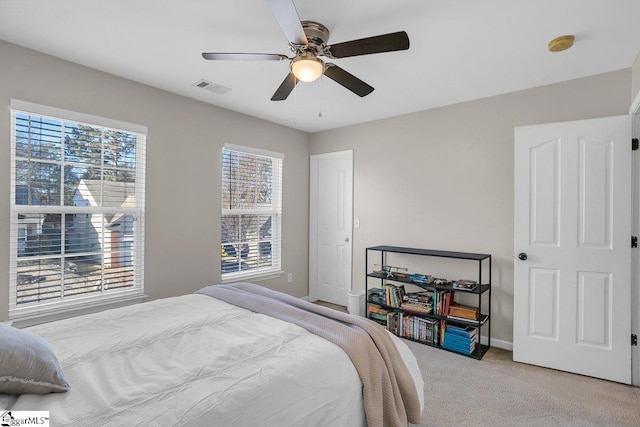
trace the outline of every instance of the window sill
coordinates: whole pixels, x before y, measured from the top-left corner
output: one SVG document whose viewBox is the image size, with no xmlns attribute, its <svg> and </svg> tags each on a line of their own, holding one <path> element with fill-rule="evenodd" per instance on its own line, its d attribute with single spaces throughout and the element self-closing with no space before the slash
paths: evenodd
<svg viewBox="0 0 640 427">
<path fill-rule="evenodd" d="M 80 298 L 60 303 L 44 304 L 40 306 L 13 309 L 9 311 L 9 321 L 12 326 L 22 328 L 92 313 L 134 304 L 140 303 L 149 296 L 140 290 L 137 290 L 107 297 L 91 298 Z"/>
<path fill-rule="evenodd" d="M 253 281 L 257 282 L 267 280 L 279 278 L 285 272 L 281 270 L 277 270 L 275 271 L 271 271 L 251 273 L 232 273 L 222 278 L 221 282 L 224 284 L 232 283 L 242 281 Z"/>
</svg>

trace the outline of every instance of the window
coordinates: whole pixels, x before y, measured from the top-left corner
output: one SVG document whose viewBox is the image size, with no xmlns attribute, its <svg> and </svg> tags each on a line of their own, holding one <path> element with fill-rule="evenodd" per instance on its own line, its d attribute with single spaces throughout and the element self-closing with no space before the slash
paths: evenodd
<svg viewBox="0 0 640 427">
<path fill-rule="evenodd" d="M 11 155 L 10 302 L 9 315 L 13 319 L 38 315 L 143 295 L 144 201 L 144 169 L 146 128 L 139 126 L 13 100 L 11 106 Z"/>
<path fill-rule="evenodd" d="M 275 273 L 280 273 L 281 221 L 282 164 L 284 156 L 282 154 L 225 144 L 222 153 L 222 179 L 221 268 L 223 281 Z"/>
</svg>

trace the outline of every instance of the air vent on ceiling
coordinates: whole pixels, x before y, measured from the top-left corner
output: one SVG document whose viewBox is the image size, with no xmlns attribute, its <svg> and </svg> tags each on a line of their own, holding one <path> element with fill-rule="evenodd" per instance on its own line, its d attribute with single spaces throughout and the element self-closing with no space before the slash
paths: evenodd
<svg viewBox="0 0 640 427">
<path fill-rule="evenodd" d="M 224 94 L 230 91 L 231 89 L 202 79 L 197 82 L 194 85 L 220 95 Z"/>
</svg>

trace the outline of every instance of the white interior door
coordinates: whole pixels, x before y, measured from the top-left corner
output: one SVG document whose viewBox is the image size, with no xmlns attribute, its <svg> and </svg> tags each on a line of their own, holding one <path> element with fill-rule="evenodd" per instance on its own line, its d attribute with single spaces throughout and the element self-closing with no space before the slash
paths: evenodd
<svg viewBox="0 0 640 427">
<path fill-rule="evenodd" d="M 630 264 L 631 258 L 631 132 L 630 116 L 622 116 L 515 128 L 515 164 L 514 359 L 513 360 L 630 384 L 631 366 Z"/>
<path fill-rule="evenodd" d="M 640 334 L 640 253 L 639 249 L 633 249 L 631 259 L 631 308 L 632 334 Z M 640 236 L 640 155 L 638 151 L 633 151 L 632 160 L 632 235 L 636 236 Z M 640 138 L 640 91 L 634 101 L 630 109 L 632 121 L 632 138 Z M 640 350 L 638 346 L 632 346 L 632 384 L 636 386 L 640 386 Z"/>
<path fill-rule="evenodd" d="M 352 204 L 353 182 L 353 154 L 351 150 L 311 156 L 310 175 L 310 300 L 320 300 L 347 306 L 347 294 L 351 288 L 352 266 Z"/>
</svg>

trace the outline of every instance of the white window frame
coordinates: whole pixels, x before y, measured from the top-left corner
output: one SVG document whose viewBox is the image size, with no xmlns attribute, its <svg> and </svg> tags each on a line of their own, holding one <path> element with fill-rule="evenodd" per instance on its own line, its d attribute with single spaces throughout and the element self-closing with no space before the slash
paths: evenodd
<svg viewBox="0 0 640 427">
<path fill-rule="evenodd" d="M 144 292 L 144 241 L 146 140 L 147 130 L 146 126 L 129 123 L 43 105 L 12 99 L 10 104 L 11 112 L 11 124 L 10 211 L 11 219 L 10 223 L 9 302 L 9 319 L 14 325 L 25 326 L 100 310 L 112 306 L 119 306 L 142 301 L 146 296 Z M 134 284 L 132 288 L 82 296 L 76 296 L 72 298 L 31 304 L 23 306 L 17 305 L 17 263 L 18 213 L 59 213 L 63 215 L 69 213 L 84 213 L 88 214 L 107 213 L 108 209 L 97 207 L 57 206 L 28 206 L 15 204 L 16 166 L 16 138 L 15 117 L 16 113 L 35 115 L 61 121 L 67 121 L 85 125 L 101 127 L 137 134 L 136 151 L 136 180 L 135 185 L 136 205 L 128 209 L 123 207 L 115 208 L 118 212 L 132 213 L 136 220 L 134 254 L 136 261 L 134 265 Z"/>
<path fill-rule="evenodd" d="M 234 209 L 226 209 L 222 205 L 221 216 L 221 221 L 224 216 L 253 214 L 260 215 L 272 215 L 272 255 L 271 266 L 254 270 L 242 271 L 226 273 L 221 272 L 221 282 L 228 283 L 243 280 L 256 280 L 254 281 L 266 280 L 280 277 L 283 272 L 281 268 L 282 238 L 282 187 L 284 171 L 284 154 L 276 152 L 250 147 L 227 143 L 225 143 L 221 152 L 221 156 L 224 150 L 234 151 L 268 157 L 274 160 L 278 167 L 279 177 L 274 177 L 274 187 L 272 195 L 272 210 L 268 211 L 262 210 Z M 225 243 L 221 241 L 221 246 Z"/>
</svg>

